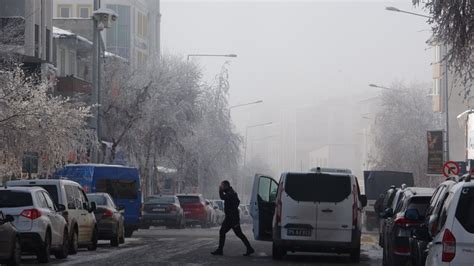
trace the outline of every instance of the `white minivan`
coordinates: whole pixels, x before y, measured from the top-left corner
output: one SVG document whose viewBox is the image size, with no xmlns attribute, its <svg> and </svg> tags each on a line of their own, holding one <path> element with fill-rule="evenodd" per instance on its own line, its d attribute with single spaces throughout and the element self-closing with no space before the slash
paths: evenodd
<svg viewBox="0 0 474 266">
<path fill-rule="evenodd" d="M 268 176 L 258 174 L 255 176 L 251 201 L 251 213 L 253 220 L 253 232 L 256 240 L 273 241 L 272 255 L 274 259 L 282 259 L 287 251 L 298 252 L 320 252 L 349 253 L 352 261 L 358 262 L 360 258 L 361 212 L 367 201 L 365 196 L 360 194 L 359 186 L 356 177 L 349 173 L 323 172 L 318 168 L 315 172 L 299 173 L 282 173 L 279 183 L 272 178 Z"/>
</svg>

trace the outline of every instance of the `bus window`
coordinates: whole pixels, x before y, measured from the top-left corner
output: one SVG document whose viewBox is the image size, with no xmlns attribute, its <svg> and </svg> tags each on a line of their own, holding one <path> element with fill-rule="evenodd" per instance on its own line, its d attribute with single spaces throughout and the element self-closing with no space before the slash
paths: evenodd
<svg viewBox="0 0 474 266">
<path fill-rule="evenodd" d="M 124 179 L 97 179 L 96 182 L 96 192 L 104 192 L 108 193 L 115 199 L 136 199 L 138 196 L 138 189 L 136 180 Z"/>
</svg>

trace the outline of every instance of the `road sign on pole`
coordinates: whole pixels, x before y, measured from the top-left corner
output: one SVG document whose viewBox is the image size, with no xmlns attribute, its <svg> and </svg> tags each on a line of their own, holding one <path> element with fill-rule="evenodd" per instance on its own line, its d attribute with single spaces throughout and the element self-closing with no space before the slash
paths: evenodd
<svg viewBox="0 0 474 266">
<path fill-rule="evenodd" d="M 458 176 L 460 173 L 460 167 L 458 163 L 453 161 L 449 161 L 445 163 L 443 167 L 443 175 L 446 177 Z"/>
</svg>

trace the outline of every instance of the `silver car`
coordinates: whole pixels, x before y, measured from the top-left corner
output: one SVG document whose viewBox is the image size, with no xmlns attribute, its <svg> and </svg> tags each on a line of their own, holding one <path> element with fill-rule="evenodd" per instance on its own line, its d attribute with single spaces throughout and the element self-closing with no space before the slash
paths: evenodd
<svg viewBox="0 0 474 266">
<path fill-rule="evenodd" d="M 45 189 L 38 187 L 2 187 L 0 190 L 0 211 L 6 215 L 13 215 L 13 224 L 19 233 L 20 237 L 22 251 L 26 251 L 35 253 L 39 262 L 44 263 L 49 262 L 50 254 L 54 254 L 57 259 L 65 259 L 68 255 L 68 234 L 66 221 L 61 213 L 66 207 L 62 205 L 56 206 L 53 202 L 49 194 Z"/>
</svg>

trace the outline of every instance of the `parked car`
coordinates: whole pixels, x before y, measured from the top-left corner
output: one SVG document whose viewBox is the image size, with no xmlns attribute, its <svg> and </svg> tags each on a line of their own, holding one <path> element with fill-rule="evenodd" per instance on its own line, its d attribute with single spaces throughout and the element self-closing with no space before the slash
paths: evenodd
<svg viewBox="0 0 474 266">
<path fill-rule="evenodd" d="M 199 225 L 204 228 L 209 228 L 211 225 L 211 215 L 210 209 L 201 194 L 181 194 L 177 196 L 182 207 L 183 208 L 186 222 L 186 224 L 193 225 Z"/>
<path fill-rule="evenodd" d="M 432 239 L 428 230 L 428 225 L 430 220 L 432 221 L 436 220 L 440 212 L 445 200 L 449 194 L 451 187 L 455 185 L 457 182 L 453 180 L 447 180 L 439 184 L 432 196 L 428 207 L 425 216 L 424 223 L 413 229 L 410 238 L 411 260 L 413 266 L 424 266 L 426 261 L 427 253 L 427 248 Z M 436 230 L 436 226 L 432 226 L 433 233 L 435 234 Z"/>
<path fill-rule="evenodd" d="M 90 203 L 82 187 L 78 183 L 68 180 L 42 179 L 38 179 L 34 180 L 22 180 L 8 181 L 6 186 L 14 187 L 12 186 L 31 187 L 41 187 L 50 193 L 53 202 L 57 205 L 61 205 L 66 207 L 62 213 L 67 222 L 69 237 L 69 254 L 76 254 L 79 247 L 87 247 L 88 250 L 96 250 L 97 246 L 98 233 L 94 213 L 96 207 L 95 203 Z"/>
<path fill-rule="evenodd" d="M 385 245 L 385 237 L 387 234 L 388 226 L 393 218 L 392 213 L 389 215 L 385 214 L 388 212 L 393 212 L 395 210 L 403 195 L 403 191 L 407 188 L 403 185 L 401 188 L 391 187 L 387 192 L 387 194 L 384 199 L 383 206 L 384 211 L 379 214 L 380 218 L 379 233 L 379 246 L 383 248 Z"/>
<path fill-rule="evenodd" d="M 240 218 L 241 223 L 246 223 L 244 224 L 250 223 L 252 222 L 252 218 L 251 218 L 249 210 L 247 206 L 247 205 L 242 204 L 238 206 L 240 207 L 239 208 Z"/>
<path fill-rule="evenodd" d="M 96 220 L 98 231 L 98 240 L 110 240 L 110 245 L 117 248 L 120 244 L 125 242 L 125 233 L 124 220 L 123 213 L 124 209 L 116 206 L 111 196 L 107 193 L 88 193 L 87 196 L 90 202 L 95 202 L 96 206 L 94 213 Z"/>
<path fill-rule="evenodd" d="M 19 234 L 16 229 L 13 225 L 14 217 L 10 215 L 5 215 L 0 211 L 0 263 L 6 264 L 7 266 L 14 265 L 20 265 L 21 259 L 21 246 Z M 0 209 L 2 205 L 0 202 Z"/>
<path fill-rule="evenodd" d="M 38 261 L 41 263 L 45 263 L 49 262 L 51 252 L 57 259 L 65 259 L 68 255 L 68 228 L 65 220 L 61 213 L 65 209 L 64 205 L 55 205 L 48 193 L 45 189 L 38 187 L 33 187 L 29 188 L 23 187 L 8 187 L 4 188 L 0 188 L 0 211 L 5 214 L 13 216 L 13 224 L 18 231 L 20 236 L 21 246 L 22 251 L 26 251 L 35 253 Z"/>
<path fill-rule="evenodd" d="M 423 223 L 424 218 L 432 195 L 433 195 L 434 189 L 430 188 L 414 187 L 405 188 L 401 193 L 401 199 L 398 203 L 395 209 L 388 209 L 385 213 L 385 218 L 391 217 L 393 219 L 388 219 L 385 228 L 383 252 L 383 265 L 393 266 L 404 265 L 409 262 L 411 262 L 410 258 L 411 252 L 409 238 L 413 229 Z"/>
<path fill-rule="evenodd" d="M 124 207 L 125 231 L 125 237 L 131 237 L 134 231 L 138 230 L 140 223 L 143 205 L 140 179 L 139 172 L 137 168 L 119 165 L 97 164 L 72 164 L 66 166 L 55 173 L 54 177 L 60 179 L 66 179 L 74 181 L 81 185 L 86 193 L 92 193 L 101 192 L 108 193 L 114 199 L 115 205 Z"/>
<path fill-rule="evenodd" d="M 221 204 L 222 208 L 220 206 L 218 202 L 218 200 L 212 200 L 210 201 L 214 210 L 216 215 L 216 219 L 215 224 L 217 225 L 221 225 L 225 218 L 224 207 L 223 209 L 223 203 L 222 206 Z M 224 201 L 220 200 L 221 201 L 223 202 Z"/>
<path fill-rule="evenodd" d="M 165 226 L 169 228 L 184 228 L 186 224 L 185 216 L 184 211 L 177 197 L 173 195 L 155 195 L 147 198 L 144 203 L 144 207 L 142 217 L 142 223 L 144 228 L 148 228 L 151 226 Z"/>
<path fill-rule="evenodd" d="M 464 180 L 457 183 L 448 188 L 447 193 L 444 198 L 439 198 L 441 206 L 439 213 L 435 213 L 430 216 L 428 223 L 428 229 L 431 239 L 428 249 L 426 261 L 426 266 L 448 265 L 465 266 L 473 264 L 474 244 L 474 183 L 468 175 Z"/>
<path fill-rule="evenodd" d="M 273 259 L 281 259 L 289 251 L 350 253 L 351 261 L 358 262 L 360 258 L 361 220 L 361 211 L 367 203 L 365 196 L 360 194 L 357 178 L 350 173 L 324 172 L 318 168 L 315 172 L 307 173 L 283 173 L 278 184 L 272 177 L 260 175 L 255 176 L 251 200 L 251 213 L 253 220 L 253 232 L 256 240 L 273 241 L 272 254 Z"/>
<path fill-rule="evenodd" d="M 218 224 L 218 219 L 219 219 L 218 215 L 219 215 L 211 201 L 207 199 L 204 200 L 207 209 L 210 214 L 210 226 L 214 226 Z"/>
</svg>

